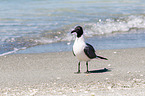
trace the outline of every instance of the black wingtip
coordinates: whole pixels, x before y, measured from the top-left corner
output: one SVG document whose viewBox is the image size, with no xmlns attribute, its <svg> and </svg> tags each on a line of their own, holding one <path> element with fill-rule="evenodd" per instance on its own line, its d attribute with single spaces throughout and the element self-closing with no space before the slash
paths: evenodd
<svg viewBox="0 0 145 96">
<path fill-rule="evenodd" d="M 99 56 L 96 56 L 101 59 L 108 60 L 107 58 Z"/>
</svg>

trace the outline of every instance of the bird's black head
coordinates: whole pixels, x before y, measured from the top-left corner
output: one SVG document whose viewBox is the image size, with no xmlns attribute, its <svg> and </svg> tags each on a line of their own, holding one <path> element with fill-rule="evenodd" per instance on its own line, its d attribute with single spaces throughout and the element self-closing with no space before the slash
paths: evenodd
<svg viewBox="0 0 145 96">
<path fill-rule="evenodd" d="M 81 26 L 77 26 L 71 33 L 77 32 L 75 33 L 77 33 L 77 36 L 78 38 L 82 36 L 83 34 L 83 30 Z"/>
</svg>

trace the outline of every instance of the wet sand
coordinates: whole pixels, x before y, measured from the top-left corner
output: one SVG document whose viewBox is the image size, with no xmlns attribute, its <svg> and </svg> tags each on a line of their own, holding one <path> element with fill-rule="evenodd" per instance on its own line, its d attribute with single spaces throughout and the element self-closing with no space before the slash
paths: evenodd
<svg viewBox="0 0 145 96">
<path fill-rule="evenodd" d="M 105 50 L 97 50 L 97 54 L 108 58 L 108 61 L 105 60 L 95 59 L 89 62 L 89 68 L 90 72 L 89 74 L 85 74 L 86 69 L 85 62 L 81 62 L 81 74 L 74 74 L 77 70 L 77 63 L 78 63 L 77 59 L 73 56 L 72 52 L 64 52 L 50 53 L 28 54 L 17 54 L 4 56 L 0 57 L 0 95 L 4 96 L 5 95 L 13 95 L 20 96 L 25 95 L 42 96 L 47 95 L 51 96 L 52 95 L 75 96 L 80 96 L 78 95 L 87 96 L 116 96 L 141 96 L 145 95 L 145 48 L 135 48 L 131 49 L 127 49 Z"/>
</svg>

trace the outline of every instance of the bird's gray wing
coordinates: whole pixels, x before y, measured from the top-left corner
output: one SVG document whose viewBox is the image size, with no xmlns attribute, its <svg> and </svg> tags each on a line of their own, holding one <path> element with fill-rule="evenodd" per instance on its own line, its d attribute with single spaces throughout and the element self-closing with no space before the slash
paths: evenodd
<svg viewBox="0 0 145 96">
<path fill-rule="evenodd" d="M 87 43 L 86 42 L 86 47 L 84 49 L 85 54 L 91 59 L 96 58 L 97 57 L 95 53 L 95 51 L 92 45 L 91 45 Z"/>
</svg>

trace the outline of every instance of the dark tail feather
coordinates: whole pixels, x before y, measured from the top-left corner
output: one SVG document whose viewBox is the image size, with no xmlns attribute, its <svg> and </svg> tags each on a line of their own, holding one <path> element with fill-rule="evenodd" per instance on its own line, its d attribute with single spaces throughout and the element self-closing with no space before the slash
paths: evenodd
<svg viewBox="0 0 145 96">
<path fill-rule="evenodd" d="M 107 58 L 99 56 L 96 56 L 101 59 L 108 60 Z"/>
</svg>

